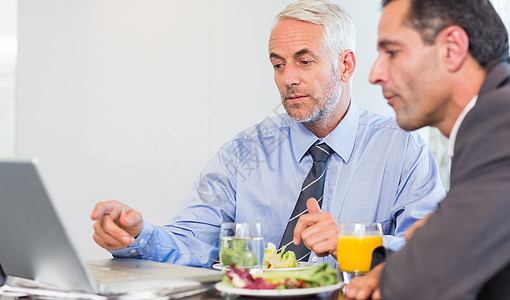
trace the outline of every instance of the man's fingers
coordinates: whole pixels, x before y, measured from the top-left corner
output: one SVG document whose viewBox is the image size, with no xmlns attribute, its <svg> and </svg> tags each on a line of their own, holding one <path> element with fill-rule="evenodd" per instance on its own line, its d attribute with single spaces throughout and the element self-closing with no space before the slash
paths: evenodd
<svg viewBox="0 0 510 300">
<path fill-rule="evenodd" d="M 324 213 L 325 218 L 304 230 L 301 235 L 301 237 L 306 246 L 320 256 L 325 256 L 331 253 L 332 254 L 336 255 L 336 251 L 338 239 L 338 230 L 335 222 L 331 217 L 327 217 L 328 215 Z"/>
<path fill-rule="evenodd" d="M 294 242 L 296 245 L 300 243 L 302 239 L 302 235 L 303 231 L 307 229 L 308 227 L 313 225 L 317 223 L 331 215 L 328 213 L 316 213 L 312 214 L 304 214 L 300 216 L 294 230 Z"/>
<path fill-rule="evenodd" d="M 307 208 L 309 213 L 320 213 L 321 211 L 321 209 L 318 203 L 315 198 L 309 198 L 307 201 Z"/>
<path fill-rule="evenodd" d="M 379 288 L 375 288 L 377 289 L 372 293 L 372 300 L 380 300 L 381 298 L 381 293 Z"/>
<path fill-rule="evenodd" d="M 380 299 L 379 281 L 380 273 L 384 267 L 384 263 L 382 263 L 373 268 L 370 272 L 363 276 L 352 279 L 350 283 L 345 287 L 345 295 L 347 299 Z"/>
<path fill-rule="evenodd" d="M 134 242 L 134 238 L 127 232 L 116 224 L 113 220 L 109 215 L 105 215 L 93 225 L 97 238 L 101 239 L 103 243 L 99 243 L 100 246 L 107 245 L 109 250 L 112 247 L 118 247 L 122 248 L 128 246 Z"/>
<path fill-rule="evenodd" d="M 332 251 L 336 249 L 337 245 L 337 244 L 336 240 L 330 239 L 324 239 L 326 240 L 322 240 L 315 243 L 311 243 L 305 242 L 305 245 L 311 249 L 317 256 L 322 257 L 327 256 L 330 254 L 334 255 L 336 259 L 336 251 Z M 308 246 L 311 245 L 313 246 Z"/>
<path fill-rule="evenodd" d="M 106 201 L 98 203 L 96 205 L 91 215 L 91 220 L 96 220 L 100 219 L 103 215 L 110 215 L 115 219 L 117 218 L 124 212 L 131 210 L 132 209 L 128 206 L 123 204 L 115 200 L 110 200 L 112 201 Z"/>
<path fill-rule="evenodd" d="M 91 215 L 91 219 L 93 220 L 97 220 L 105 214 L 105 209 L 102 205 L 102 203 L 97 203 L 94 208 Z"/>
<path fill-rule="evenodd" d="M 338 231 L 337 226 L 330 213 L 317 213 L 313 214 L 302 215 L 298 223 L 309 226 L 297 228 L 301 231 L 295 231 L 294 239 L 304 243 L 307 248 L 313 251 L 319 256 L 327 256 L 329 253 L 336 257 L 336 252 L 338 237 Z M 299 234 L 299 236 L 295 235 Z"/>
<path fill-rule="evenodd" d="M 121 214 L 119 221 L 120 225 L 127 228 L 140 226 L 140 224 L 143 220 L 142 216 L 138 211 L 134 210 L 131 210 L 124 214 Z"/>
<path fill-rule="evenodd" d="M 93 226 L 95 232 L 94 233 L 93 237 L 97 244 L 100 246 L 109 250 L 112 250 L 122 248 L 122 243 L 121 241 L 116 239 L 104 231 L 102 227 L 101 226 L 101 221 L 96 221 Z"/>
<path fill-rule="evenodd" d="M 136 236 L 140 234 L 143 226 L 143 220 L 142 216 L 139 212 L 132 209 L 128 206 L 118 201 L 113 200 L 98 203 L 95 207 L 91 215 L 92 220 L 96 221 L 93 226 L 95 232 L 93 236 L 94 241 L 100 246 L 109 250 L 122 249 L 134 243 Z"/>
<path fill-rule="evenodd" d="M 117 242 L 119 241 L 114 240 L 110 237 L 101 236 L 101 235 L 96 232 L 93 234 L 93 238 L 96 243 L 103 248 L 107 249 L 108 250 L 114 250 L 124 248 Z"/>
<path fill-rule="evenodd" d="M 130 244 L 134 242 L 134 238 L 123 228 L 122 228 L 115 222 L 113 218 L 110 217 L 110 215 L 105 215 L 102 219 L 101 226 L 105 232 L 106 233 L 119 241 L 124 244 Z M 128 231 L 131 227 L 127 227 Z"/>
<path fill-rule="evenodd" d="M 320 213 L 321 210 L 316 200 L 312 197 L 307 200 L 307 206 L 308 214 L 301 215 L 295 227 L 294 232 L 293 240 L 295 245 L 301 243 L 301 234 L 303 230 L 317 222 L 322 218 L 309 214 L 314 213 Z"/>
</svg>

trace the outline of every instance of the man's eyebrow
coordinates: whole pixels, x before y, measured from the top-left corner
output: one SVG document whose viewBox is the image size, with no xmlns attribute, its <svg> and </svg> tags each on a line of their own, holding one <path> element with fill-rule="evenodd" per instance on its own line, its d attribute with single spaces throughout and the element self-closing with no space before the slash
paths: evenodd
<svg viewBox="0 0 510 300">
<path fill-rule="evenodd" d="M 310 50 L 306 48 L 305 48 L 303 49 L 302 49 L 298 51 L 294 54 L 294 57 L 296 57 L 306 54 L 310 54 L 314 53 Z"/>
<path fill-rule="evenodd" d="M 309 49 L 305 48 L 298 51 L 292 56 L 297 57 L 298 57 L 305 54 L 314 54 L 312 53 L 314 52 Z M 284 58 L 277 54 L 273 52 L 271 52 L 269 56 L 270 56 L 270 59 L 284 59 Z"/>
<path fill-rule="evenodd" d="M 269 56 L 270 56 L 270 59 L 282 59 L 284 58 L 279 55 L 273 52 L 271 52 Z"/>
<path fill-rule="evenodd" d="M 397 41 L 387 40 L 382 40 L 378 42 L 378 48 L 385 48 L 389 46 L 396 45 L 400 45 L 401 43 Z"/>
</svg>

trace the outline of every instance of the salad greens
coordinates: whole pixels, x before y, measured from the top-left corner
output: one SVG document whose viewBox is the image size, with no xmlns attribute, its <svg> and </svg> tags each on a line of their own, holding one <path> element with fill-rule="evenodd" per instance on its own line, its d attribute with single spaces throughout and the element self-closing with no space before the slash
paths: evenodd
<svg viewBox="0 0 510 300">
<path fill-rule="evenodd" d="M 220 257 L 222 265 L 229 265 L 236 264 L 239 266 L 253 266 L 259 264 L 256 256 L 253 251 L 248 250 L 247 240 L 238 239 L 240 240 L 222 240 L 222 242 L 221 257 Z M 231 243 L 231 247 L 229 247 L 228 243 Z"/>
<path fill-rule="evenodd" d="M 222 282 L 231 284 L 233 287 L 249 289 L 278 289 L 305 288 L 326 286 L 338 283 L 337 272 L 328 263 L 323 263 L 307 269 L 290 271 L 274 272 L 264 272 L 261 274 L 251 275 L 248 270 L 243 269 L 239 269 L 234 265 L 226 272 Z"/>
<path fill-rule="evenodd" d="M 290 268 L 299 266 L 295 254 L 293 251 L 285 251 L 285 245 L 279 253 L 277 252 L 276 245 L 272 243 L 268 243 L 266 248 L 264 250 L 263 268 Z"/>
</svg>

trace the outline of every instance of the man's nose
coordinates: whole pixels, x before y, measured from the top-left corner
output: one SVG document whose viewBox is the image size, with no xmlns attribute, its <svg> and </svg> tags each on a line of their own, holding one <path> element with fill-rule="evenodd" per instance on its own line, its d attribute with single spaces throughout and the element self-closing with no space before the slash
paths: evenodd
<svg viewBox="0 0 510 300">
<path fill-rule="evenodd" d="M 381 84 L 387 81 L 387 75 L 384 67 L 384 63 L 381 58 L 380 56 L 379 56 L 374 63 L 371 70 L 369 75 L 369 79 L 370 83 L 375 84 Z"/>
<path fill-rule="evenodd" d="M 290 87 L 294 85 L 299 85 L 300 83 L 300 76 L 298 71 L 297 68 L 291 65 L 287 65 L 284 71 L 283 78 L 283 82 L 285 86 Z"/>
</svg>

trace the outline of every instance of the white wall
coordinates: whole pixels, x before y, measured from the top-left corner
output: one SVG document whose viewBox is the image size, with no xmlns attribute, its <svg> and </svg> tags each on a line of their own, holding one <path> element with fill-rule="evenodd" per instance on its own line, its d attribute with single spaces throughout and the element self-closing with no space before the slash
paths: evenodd
<svg viewBox="0 0 510 300">
<path fill-rule="evenodd" d="M 217 148 L 239 131 L 279 111 L 279 96 L 272 77 L 272 69 L 268 59 L 267 43 L 274 16 L 290 1 L 276 0 L 74 0 L 19 0 L 19 45 L 17 87 L 16 152 L 18 156 L 37 156 L 52 193 L 71 225 L 71 229 L 86 259 L 109 256 L 92 241 L 92 222 L 89 217 L 95 203 L 102 200 L 119 199 L 141 210 L 146 218 L 156 224 L 164 224 L 170 220 L 195 177 Z M 376 56 L 376 32 L 379 10 L 379 0 L 350 1 L 339 1 L 351 14 L 358 28 L 357 59 L 353 97 L 359 105 L 386 114 L 393 114 L 381 97 L 379 88 L 367 84 L 368 72 Z"/>
<path fill-rule="evenodd" d="M 15 119 L 15 71 L 17 43 L 16 33 L 17 21 L 17 0 L 2 0 L 0 3 L 0 156 L 12 156 L 15 152 L 15 133 L 14 129 Z"/>
</svg>

